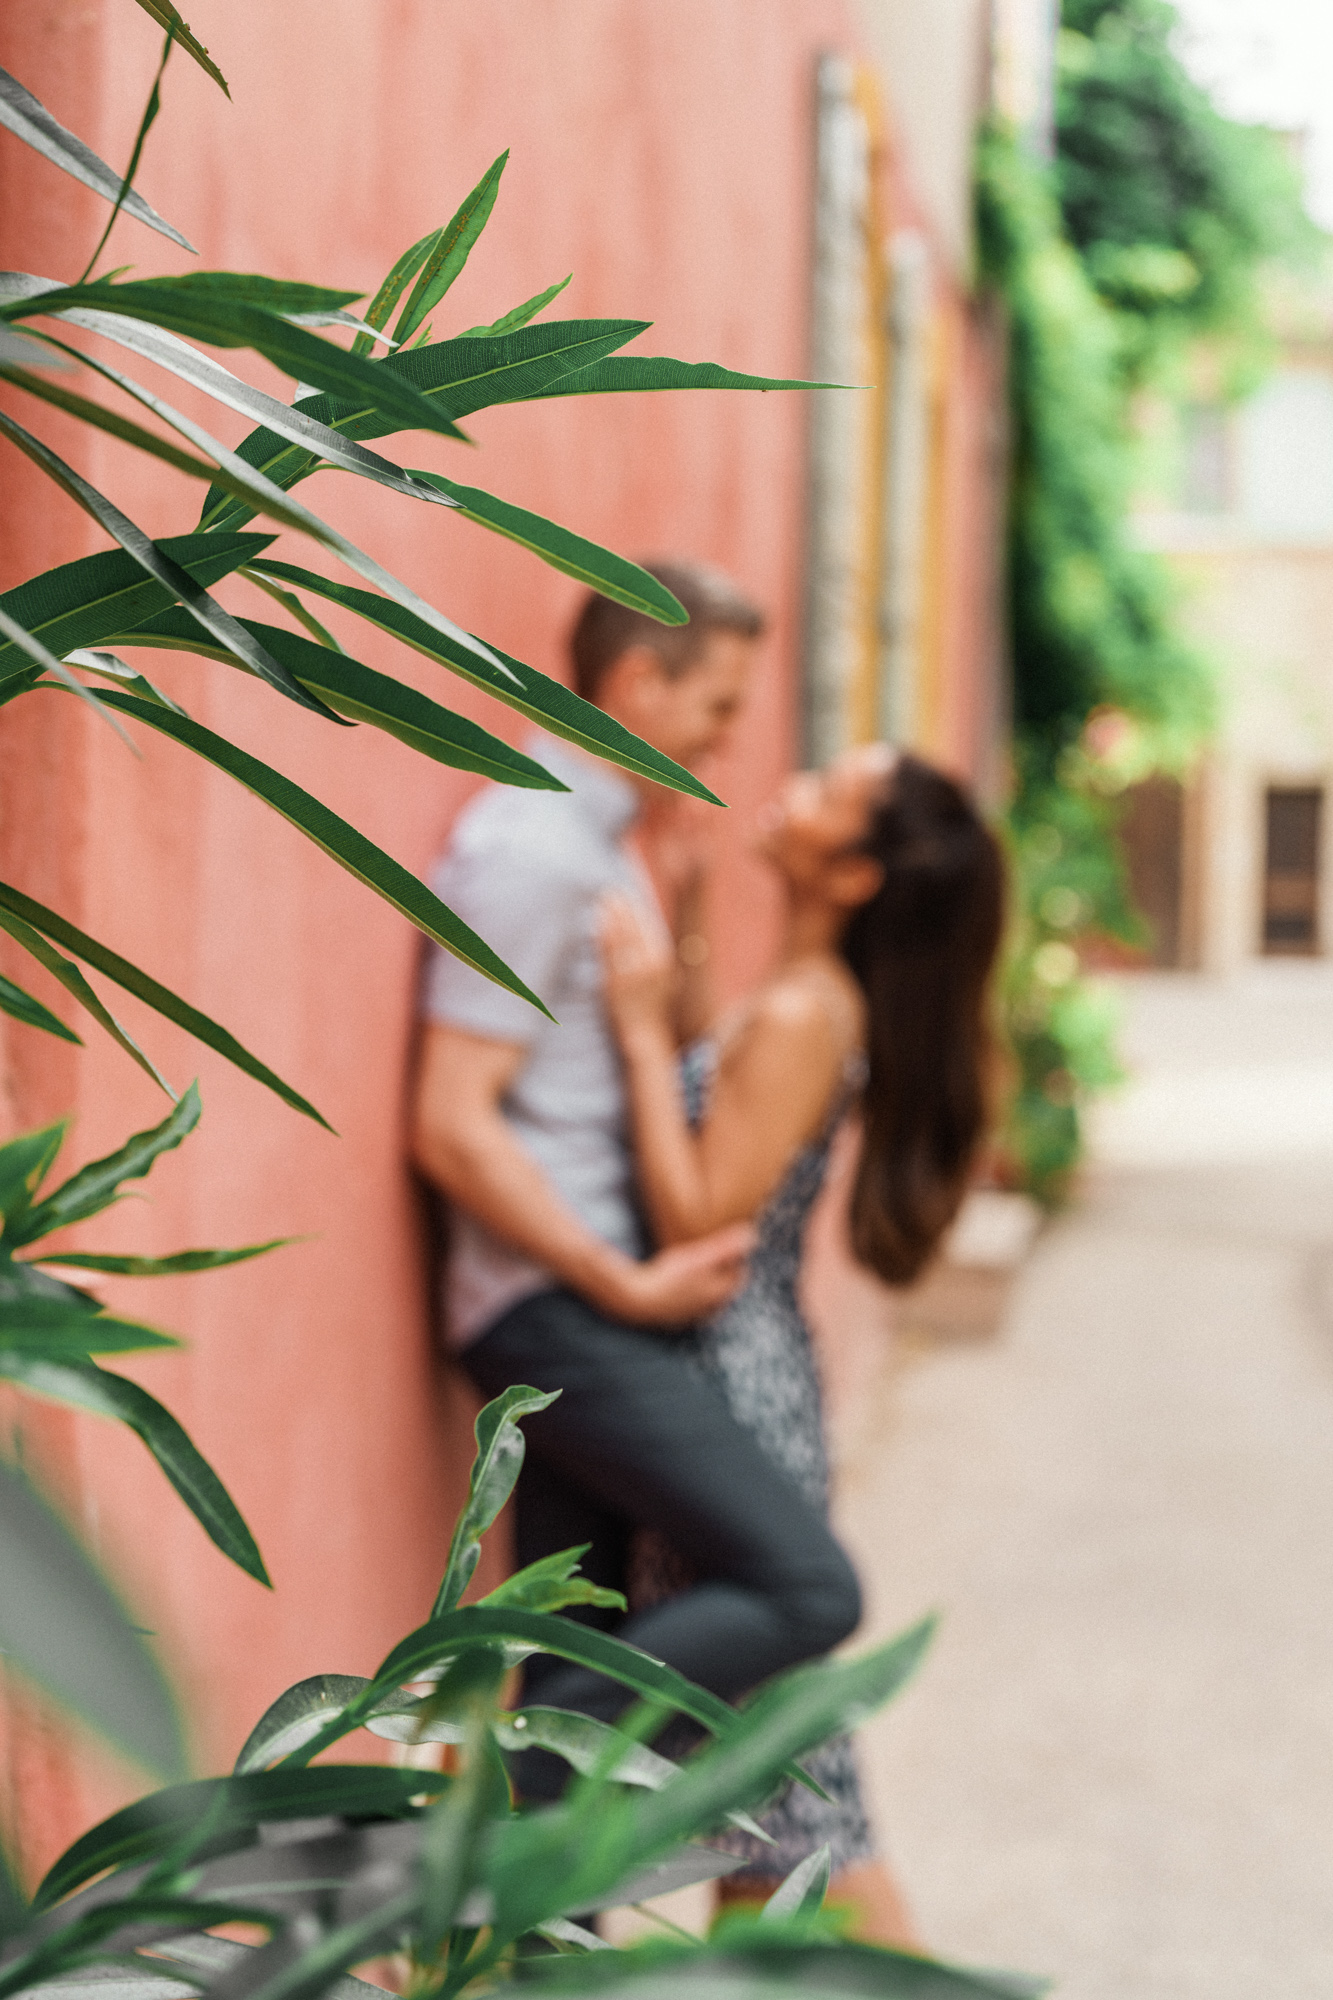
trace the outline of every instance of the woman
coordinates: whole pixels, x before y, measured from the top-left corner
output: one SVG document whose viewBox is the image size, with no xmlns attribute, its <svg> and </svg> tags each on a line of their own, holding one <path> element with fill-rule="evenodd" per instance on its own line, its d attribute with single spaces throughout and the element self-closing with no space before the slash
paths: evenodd
<svg viewBox="0 0 1333 2000">
<path fill-rule="evenodd" d="M 675 966 L 625 902 L 608 901 L 602 926 L 608 1004 L 625 1061 L 642 1198 L 659 1244 L 683 1243 L 729 1222 L 757 1218 L 758 1239 L 745 1292 L 701 1331 L 702 1356 L 741 1422 L 817 1506 L 828 1508 L 828 1480 L 817 1374 L 797 1291 L 803 1227 L 822 1183 L 830 1142 L 845 1112 L 859 1103 L 862 1146 L 851 1201 L 851 1240 L 855 1256 L 891 1284 L 909 1283 L 921 1271 L 959 1207 L 985 1120 L 990 1051 L 986 990 L 1002 927 L 1003 873 L 998 845 L 959 786 L 915 757 L 876 744 L 848 752 L 823 771 L 796 775 L 764 818 L 758 849 L 778 874 L 786 899 L 785 939 L 775 971 L 717 1030 L 678 1061 L 672 1030 Z M 912 1943 L 909 1923 L 887 1868 L 876 1860 L 848 1743 L 832 1742 L 808 1761 L 833 1803 L 791 1786 L 764 1822 L 776 1848 L 739 1835 L 730 1842 L 749 1864 L 728 1885 L 733 1899 L 766 1894 L 792 1865 L 827 1840 L 836 1870 L 830 1895 L 856 1907 L 861 1934 L 883 1942 Z M 663 1595 L 686 1579 L 684 1568 L 660 1545 L 641 1550 L 639 1596 Z"/>
</svg>

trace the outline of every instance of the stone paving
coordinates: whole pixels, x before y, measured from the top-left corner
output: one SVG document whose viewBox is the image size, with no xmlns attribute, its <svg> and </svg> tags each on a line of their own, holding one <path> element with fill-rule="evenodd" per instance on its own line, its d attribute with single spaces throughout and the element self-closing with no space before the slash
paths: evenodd
<svg viewBox="0 0 1333 2000">
<path fill-rule="evenodd" d="M 1333 1994 L 1333 974 L 1318 965 L 1272 962 L 1225 984 L 1169 974 L 1124 981 L 1133 1082 L 1099 1120 L 1094 1165 L 1077 1208 L 1046 1228 L 1023 1270 L 999 1334 L 988 1340 L 888 1340 L 868 1292 L 832 1358 L 843 1528 L 868 1584 L 864 1643 L 938 1606 L 943 1629 L 919 1682 L 865 1733 L 875 1810 L 927 1938 L 944 1954 L 1053 1975 L 1060 2000 L 1322 2000 Z"/>
</svg>

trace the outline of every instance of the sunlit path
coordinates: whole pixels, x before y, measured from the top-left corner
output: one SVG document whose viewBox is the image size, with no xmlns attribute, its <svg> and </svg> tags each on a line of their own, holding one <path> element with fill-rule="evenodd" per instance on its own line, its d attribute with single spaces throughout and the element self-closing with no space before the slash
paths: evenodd
<svg viewBox="0 0 1333 2000">
<path fill-rule="evenodd" d="M 869 1732 L 876 1803 L 927 1935 L 940 1951 L 1052 1973 L 1067 2000 L 1325 2000 L 1333 1982 L 1333 980 L 1318 966 L 1268 965 L 1226 988 L 1170 976 L 1127 986 L 1136 1081 L 1100 1122 L 1099 1160 L 1079 1207 L 1043 1234 L 995 1341 L 901 1351 L 841 1399 L 844 1522 L 870 1586 L 872 1630 L 882 1633 L 936 1604 L 947 1614 L 936 1652 L 917 1687 Z"/>
</svg>

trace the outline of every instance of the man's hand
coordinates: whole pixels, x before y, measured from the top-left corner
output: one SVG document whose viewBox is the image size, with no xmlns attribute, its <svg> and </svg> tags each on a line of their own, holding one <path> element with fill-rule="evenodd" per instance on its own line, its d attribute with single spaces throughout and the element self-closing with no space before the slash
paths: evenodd
<svg viewBox="0 0 1333 2000">
<path fill-rule="evenodd" d="M 627 1261 L 599 1304 L 612 1315 L 631 1323 L 666 1327 L 681 1326 L 711 1315 L 738 1293 L 746 1280 L 746 1261 L 754 1245 L 755 1233 L 749 1224 L 735 1224 L 706 1238 L 665 1250 L 638 1265 Z"/>
</svg>

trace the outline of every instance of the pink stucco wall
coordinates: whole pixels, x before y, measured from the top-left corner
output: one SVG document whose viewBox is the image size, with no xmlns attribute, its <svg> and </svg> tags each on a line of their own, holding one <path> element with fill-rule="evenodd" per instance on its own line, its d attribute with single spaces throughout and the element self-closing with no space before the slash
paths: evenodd
<svg viewBox="0 0 1333 2000">
<path fill-rule="evenodd" d="M 115 1003 L 179 1086 L 199 1073 L 206 1111 L 201 1131 L 85 1242 L 148 1251 L 306 1233 L 312 1238 L 257 1264 L 200 1278 L 114 1287 L 117 1304 L 187 1335 L 188 1352 L 127 1365 L 180 1415 L 221 1471 L 258 1535 L 277 1587 L 265 1594 L 216 1555 L 133 1439 L 16 1398 L 5 1407 L 93 1540 L 119 1567 L 192 1702 L 198 1768 L 223 1769 L 261 1708 L 287 1683 L 317 1670 L 365 1671 L 426 1610 L 467 1461 L 465 1401 L 430 1358 L 416 1214 L 400 1151 L 418 939 L 408 926 L 253 799 L 163 740 L 145 740 L 139 762 L 65 698 L 45 695 L 0 717 L 2 871 L 205 1007 L 317 1102 L 342 1135 L 332 1139 L 134 1005 Z M 260 9 L 195 0 L 189 17 L 231 78 L 232 104 L 176 53 L 140 186 L 218 266 L 372 288 L 404 246 L 443 219 L 503 146 L 513 150 L 493 222 L 436 325 L 443 331 L 489 318 L 572 270 L 560 311 L 651 318 L 644 350 L 798 375 L 806 352 L 812 67 L 821 47 L 856 47 L 853 9 L 837 0 L 789 0 L 761 11 L 738 0 L 529 0 L 471 8 L 452 0 L 293 0 Z M 742 850 L 746 821 L 793 753 L 802 542 L 804 413 L 799 398 L 706 396 L 520 406 L 471 420 L 477 453 L 433 439 L 399 440 L 408 462 L 447 468 L 628 552 L 691 551 L 728 567 L 773 610 L 757 703 L 719 788 L 730 801 L 716 923 L 730 985 L 754 975 L 770 943 L 770 891 Z M 469 786 L 370 730 L 335 731 L 217 665 L 153 654 L 143 664 L 193 711 L 313 790 L 418 872 L 430 865 Z M 470 524 L 326 474 L 305 489 L 310 501 L 449 613 L 542 668 L 556 671 L 576 586 Z M 0 57 L 111 161 L 125 158 L 159 45 L 151 23 L 125 0 L 46 0 L 6 12 Z M 73 1108 L 72 1166 L 163 1114 L 161 1097 L 95 1030 L 82 1053 L 4 1021 L 5 1124 L 12 1131 Z M 5 263 L 59 277 L 77 273 L 102 222 L 100 205 L 0 134 Z M 32 1725 L 10 1741 L 28 1868 L 39 1868 L 89 1817 L 136 1789 L 132 1774 L 72 1760 L 49 1732 Z M 19 413 L 155 534 L 191 526 L 199 489 L 30 406 Z M 7 452 L 0 585 L 103 545 L 90 522 Z M 338 628 L 357 654 L 515 735 L 516 718 L 352 621 Z M 142 274 L 189 261 L 126 220 L 113 247 Z M 223 600 L 263 617 L 268 607 L 233 583 Z M 966 761 L 971 696 L 959 689 L 959 761 Z M 206 421 L 230 441 L 245 428 L 209 406 Z M 965 680 L 976 637 L 950 641 Z"/>
</svg>

